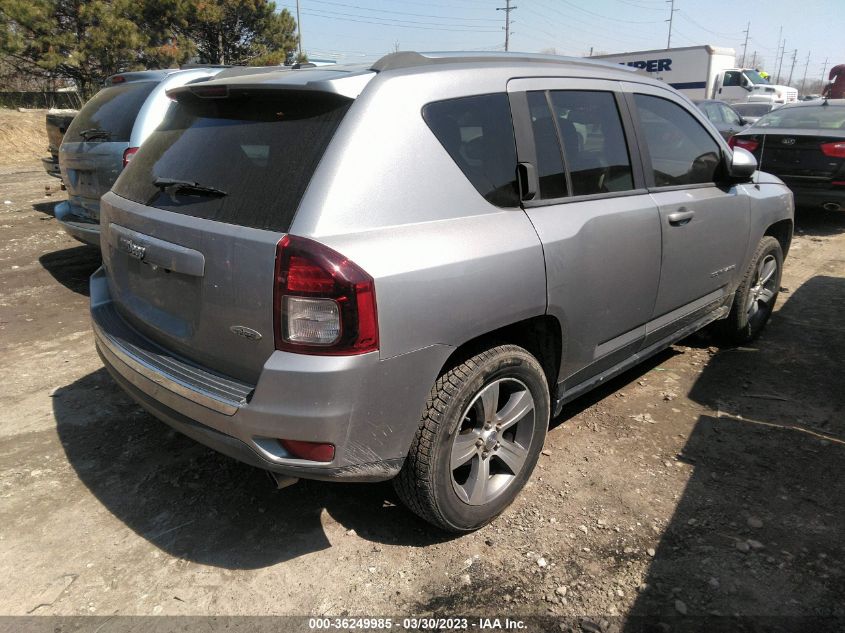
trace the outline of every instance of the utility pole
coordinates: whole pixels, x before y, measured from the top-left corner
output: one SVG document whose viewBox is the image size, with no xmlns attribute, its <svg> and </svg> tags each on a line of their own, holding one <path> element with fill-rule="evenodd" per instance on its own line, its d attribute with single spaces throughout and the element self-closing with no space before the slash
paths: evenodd
<svg viewBox="0 0 845 633">
<path fill-rule="evenodd" d="M 785 53 L 785 45 L 786 41 L 784 38 L 782 46 L 783 47 L 781 52 L 778 66 L 777 77 L 777 84 L 781 84 L 781 72 L 783 60 Z"/>
<path fill-rule="evenodd" d="M 519 7 L 511 6 L 511 0 L 506 0 L 506 7 L 500 7 L 495 10 L 500 10 L 505 12 L 505 52 L 509 51 L 510 22 L 511 24 L 510 15 L 511 12 Z"/>
<path fill-rule="evenodd" d="M 799 92 L 803 97 L 804 91 L 807 74 L 808 69 L 810 61 L 811 52 L 808 52 L 807 60 L 806 61 L 804 74 L 802 79 L 801 88 Z"/>
<path fill-rule="evenodd" d="M 823 67 L 821 75 L 821 82 L 822 90 L 823 90 L 826 84 L 827 80 L 825 74 L 826 71 L 829 58 L 826 58 Z"/>
<path fill-rule="evenodd" d="M 667 51 L 671 46 L 671 38 L 674 12 L 679 10 L 674 8 L 675 0 L 666 0 L 667 3 L 670 4 L 670 16 L 668 20 L 666 20 L 669 24 L 667 43 Z"/>
<path fill-rule="evenodd" d="M 746 28 L 744 32 L 745 34 L 745 39 L 743 47 L 743 54 L 742 58 L 741 67 L 745 67 L 747 48 L 748 41 L 750 29 L 750 21 L 749 21 Z"/>
<path fill-rule="evenodd" d="M 296 0 L 296 17 L 297 21 L 298 43 L 299 57 L 301 58 L 303 54 L 302 37 L 302 28 L 300 14 L 300 1 Z"/>
<path fill-rule="evenodd" d="M 757 59 L 757 53 L 756 49 L 753 53 L 751 67 L 756 69 L 757 65 L 756 61 Z"/>
<path fill-rule="evenodd" d="M 795 49 L 793 53 L 792 60 L 792 65 L 790 71 L 789 77 L 787 81 L 787 85 L 790 85 L 792 80 L 797 57 L 797 49 Z"/>
<path fill-rule="evenodd" d="M 777 42 L 776 57 L 774 61 L 772 67 L 773 71 L 775 66 L 778 62 L 778 58 L 780 54 L 780 48 L 783 31 L 783 27 L 782 24 L 779 28 L 779 33 Z"/>
</svg>

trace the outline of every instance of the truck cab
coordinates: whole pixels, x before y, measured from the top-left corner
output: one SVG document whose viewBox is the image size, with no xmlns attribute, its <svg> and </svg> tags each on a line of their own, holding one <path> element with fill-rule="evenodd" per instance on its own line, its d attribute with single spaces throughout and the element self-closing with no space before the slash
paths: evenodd
<svg viewBox="0 0 845 633">
<path fill-rule="evenodd" d="M 755 70 L 747 68 L 728 68 L 718 75 L 714 84 L 714 92 L 711 98 L 729 102 L 764 102 L 781 104 L 797 100 L 797 91 L 787 86 L 777 85 L 772 85 Z"/>
</svg>

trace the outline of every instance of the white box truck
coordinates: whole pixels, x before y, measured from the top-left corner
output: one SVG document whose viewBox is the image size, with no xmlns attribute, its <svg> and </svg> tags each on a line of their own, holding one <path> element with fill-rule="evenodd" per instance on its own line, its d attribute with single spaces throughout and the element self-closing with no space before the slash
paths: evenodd
<svg viewBox="0 0 845 633">
<path fill-rule="evenodd" d="M 728 102 L 756 101 L 760 102 L 785 103 L 797 100 L 798 94 L 796 89 L 786 86 L 771 84 L 753 69 L 737 67 L 734 49 L 704 45 L 633 52 L 608 55 L 597 55 L 589 58 L 634 67 L 650 76 L 664 81 L 693 100 L 716 99 Z"/>
</svg>

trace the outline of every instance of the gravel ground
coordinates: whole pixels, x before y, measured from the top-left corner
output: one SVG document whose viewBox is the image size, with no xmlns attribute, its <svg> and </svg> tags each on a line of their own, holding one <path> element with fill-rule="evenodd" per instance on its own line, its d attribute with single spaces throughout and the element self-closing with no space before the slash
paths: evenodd
<svg viewBox="0 0 845 633">
<path fill-rule="evenodd" d="M 433 531 L 400 506 L 389 484 L 365 485 L 304 482 L 278 492 L 265 474 L 219 455 L 175 433 L 133 404 L 110 380 L 94 350 L 87 315 L 87 278 L 99 265 L 99 253 L 66 237 L 51 215 L 60 194 L 44 197 L 45 185 L 56 185 L 34 161 L 0 166 L 0 364 L 5 378 L 0 385 L 0 563 L 6 581 L 0 596 L 0 614 L 107 615 L 353 615 L 470 614 L 488 616 L 588 616 L 606 628 L 625 626 L 617 616 L 644 615 L 683 619 L 705 614 L 757 616 L 845 615 L 845 505 L 845 396 L 840 384 L 845 373 L 845 214 L 801 213 L 776 313 L 763 337 L 751 346 L 722 350 L 704 335 L 687 340 L 569 406 L 554 423 L 538 468 L 524 493 L 502 517 L 474 534 L 456 538 Z"/>
</svg>

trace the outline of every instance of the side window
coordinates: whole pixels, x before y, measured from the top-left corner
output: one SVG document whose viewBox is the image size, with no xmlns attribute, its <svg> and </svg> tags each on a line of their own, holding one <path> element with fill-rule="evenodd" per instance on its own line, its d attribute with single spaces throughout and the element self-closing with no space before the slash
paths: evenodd
<svg viewBox="0 0 845 633">
<path fill-rule="evenodd" d="M 441 101 L 428 104 L 422 110 L 423 118 L 440 143 L 479 193 L 492 204 L 502 207 L 519 206 L 519 201 L 516 180 L 516 154 L 512 120 L 507 94 L 498 93 Z"/>
<path fill-rule="evenodd" d="M 723 87 L 741 86 L 741 73 L 737 71 L 727 71 L 724 76 L 723 83 Z"/>
<path fill-rule="evenodd" d="M 566 164 L 570 174 L 573 195 L 585 195 L 632 190 L 634 186 L 630 159 L 620 117 L 613 92 L 562 90 L 550 92 L 553 114 L 563 142 Z"/>
<path fill-rule="evenodd" d="M 741 121 L 739 115 L 731 108 L 727 106 L 719 104 L 723 114 L 724 120 L 728 123 L 734 125 L 741 125 Z"/>
<path fill-rule="evenodd" d="M 719 104 L 709 103 L 705 103 L 700 106 L 702 110 L 710 121 L 714 123 L 719 123 L 724 122 L 724 120 Z"/>
<path fill-rule="evenodd" d="M 663 98 L 636 93 L 634 97 L 639 115 L 640 124 L 650 156 L 656 186 L 665 186 L 708 183 L 714 182 L 721 163 L 721 152 L 718 144 L 692 114 L 678 104 Z"/>
<path fill-rule="evenodd" d="M 546 97 L 546 93 L 542 91 L 532 91 L 527 94 L 537 157 L 537 167 L 539 182 L 539 193 L 541 199 L 553 199 L 567 196 L 567 186 L 561 150 L 558 135 Z"/>
</svg>

